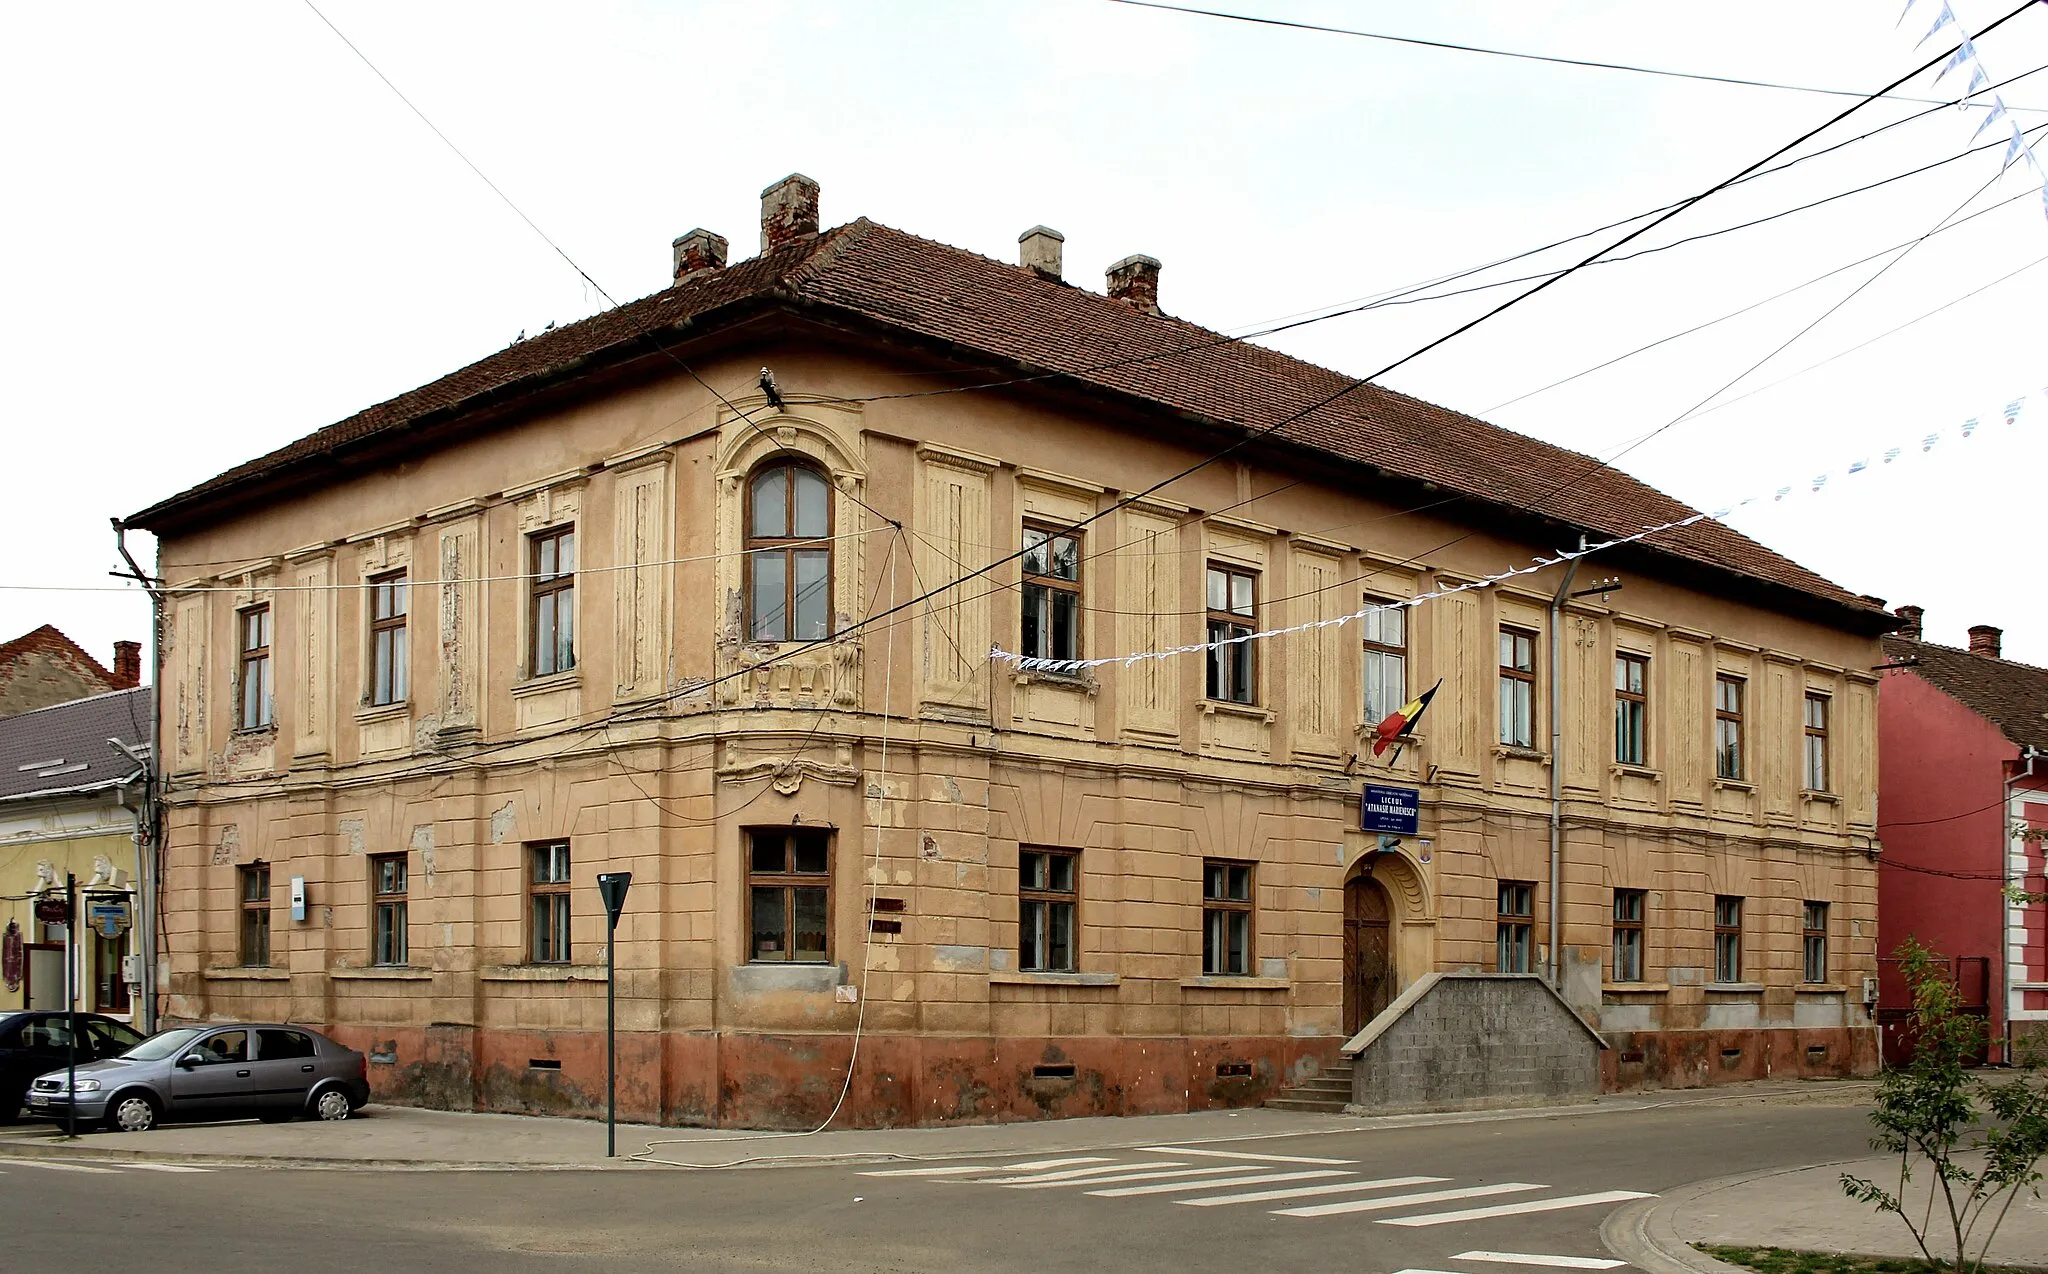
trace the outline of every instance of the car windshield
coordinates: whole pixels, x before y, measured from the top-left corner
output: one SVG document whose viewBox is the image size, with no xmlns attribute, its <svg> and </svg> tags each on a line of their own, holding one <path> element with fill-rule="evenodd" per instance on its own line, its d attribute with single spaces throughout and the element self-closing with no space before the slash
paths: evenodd
<svg viewBox="0 0 2048 1274">
<path fill-rule="evenodd" d="M 125 1058 L 140 1060 L 160 1060 L 179 1053 L 203 1032 L 203 1028 L 178 1028 L 158 1033 L 120 1055 Z"/>
</svg>

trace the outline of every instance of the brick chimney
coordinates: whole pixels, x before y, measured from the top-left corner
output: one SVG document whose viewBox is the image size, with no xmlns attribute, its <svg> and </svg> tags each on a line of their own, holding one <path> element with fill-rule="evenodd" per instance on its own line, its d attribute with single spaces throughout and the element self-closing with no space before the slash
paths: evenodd
<svg viewBox="0 0 2048 1274">
<path fill-rule="evenodd" d="M 1148 256 L 1131 255 L 1110 266 L 1106 272 L 1108 295 L 1144 312 L 1159 315 L 1158 284 L 1161 262 Z"/>
<path fill-rule="evenodd" d="M 141 643 L 134 641 L 115 641 L 112 671 L 116 689 L 136 688 L 140 683 L 141 667 Z"/>
<path fill-rule="evenodd" d="M 1922 640 L 1924 608 L 1916 605 L 1902 605 L 1894 609 L 1893 613 L 1905 622 L 1893 635 L 1912 640 Z"/>
<path fill-rule="evenodd" d="M 1969 640 L 1969 653 L 1989 659 L 2000 659 L 2002 654 L 2002 629 L 1988 625 L 1975 625 L 1968 628 Z"/>
<path fill-rule="evenodd" d="M 766 252 L 794 241 L 799 237 L 818 233 L 820 226 L 820 185 L 802 174 L 792 174 L 762 191 L 761 200 L 761 252 Z"/>
<path fill-rule="evenodd" d="M 1062 278 L 1062 265 L 1064 236 L 1058 231 L 1039 224 L 1024 232 L 1019 238 L 1020 250 L 1019 265 L 1055 282 Z"/>
<path fill-rule="evenodd" d="M 676 283 L 702 271 L 722 268 L 727 264 L 729 244 L 726 238 L 699 227 L 673 241 L 673 278 Z"/>
</svg>

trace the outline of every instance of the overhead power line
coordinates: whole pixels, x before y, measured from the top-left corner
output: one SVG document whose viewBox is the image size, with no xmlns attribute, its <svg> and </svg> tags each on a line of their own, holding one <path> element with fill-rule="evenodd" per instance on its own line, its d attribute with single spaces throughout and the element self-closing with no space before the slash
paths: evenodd
<svg viewBox="0 0 2048 1274">
<path fill-rule="evenodd" d="M 1142 0 L 1110 0 L 1128 6 L 1317 33 L 1341 35 L 1389 43 L 1582 68 L 1623 72 L 1709 83 L 1859 99 L 1867 96 L 1854 90 L 1826 88 L 1748 78 L 1673 70 L 1632 64 L 1565 57 L 1339 27 Z M 1938 99 L 1881 93 L 1877 99 L 1925 103 Z M 2042 108 L 2006 106 L 2007 110 L 2038 111 Z"/>
</svg>

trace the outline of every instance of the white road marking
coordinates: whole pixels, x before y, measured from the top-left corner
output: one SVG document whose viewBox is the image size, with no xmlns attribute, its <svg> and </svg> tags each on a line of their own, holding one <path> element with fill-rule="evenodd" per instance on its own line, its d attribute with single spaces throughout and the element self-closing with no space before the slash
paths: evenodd
<svg viewBox="0 0 2048 1274">
<path fill-rule="evenodd" d="M 1541 1189 L 1546 1188 L 1539 1184 L 1509 1182 L 1489 1185 L 1362 1200 L 1356 1200 L 1286 1209 L 1275 1210 L 1274 1215 L 1302 1217 L 1312 1217 L 1391 1209 L 1409 1206 Z"/>
<path fill-rule="evenodd" d="M 1255 1203 L 1377 1189 L 1401 1188 L 1413 1185 L 1436 1184 L 1450 1179 L 1431 1176 L 1410 1176 L 1346 1182 L 1327 1185 L 1255 1192 L 1175 1201 L 1188 1206 L 1206 1207 L 1242 1203 Z"/>
<path fill-rule="evenodd" d="M 1043 1189 L 1094 1185 L 1118 1182 L 1145 1181 L 1172 1178 L 1196 1177 L 1243 1171 L 1241 1167 L 1235 1165 L 1194 1168 L 1153 1169 L 1148 1165 L 1138 1165 L 1147 1170 L 1134 1170 L 1108 1175 L 1078 1179 L 1032 1182 L 1007 1185 L 1011 1189 Z M 1128 1169 L 1133 1165 L 1122 1165 Z"/>
<path fill-rule="evenodd" d="M 100 1174 L 118 1174 L 119 1169 L 33 1159 L 7 1159 L 0 1162 L 57 1171 Z"/>
<path fill-rule="evenodd" d="M 1338 1170 L 1324 1169 L 1290 1172 L 1276 1172 L 1265 1170 L 1259 1174 L 1197 1181 L 1179 1181 L 1153 1185 L 1088 1191 L 1089 1195 L 1103 1197 L 1118 1197 L 1170 1193 L 1183 1190 L 1197 1190 L 1257 1184 L 1274 1183 L 1348 1175 Z M 1238 1167 L 1223 1171 L 1245 1171 Z"/>
<path fill-rule="evenodd" d="M 1621 1202 L 1655 1196 L 1648 1192 L 1624 1191 L 1616 1190 L 1457 1211 L 1408 1217 L 1380 1219 L 1379 1223 L 1409 1227 L 1426 1226 L 1513 1215 L 1518 1215 Z"/>
<path fill-rule="evenodd" d="M 1122 1163 L 1099 1167 L 1079 1168 L 1021 1176 L 985 1178 L 974 1183 L 1004 1185 L 1046 1181 L 1061 1181 L 1135 1169 L 1140 1164 Z M 1154 1162 L 1142 1166 L 1149 1167 L 1185 1167 L 1185 1164 L 1170 1162 Z"/>
<path fill-rule="evenodd" d="M 1393 1272 L 1396 1274 L 1459 1274 L 1459 1272 L 1445 1271 L 1422 1268 L 1408 1268 Z"/>
<path fill-rule="evenodd" d="M 216 1171 L 212 1168 L 188 1165 L 136 1162 L 125 1162 L 121 1166 L 127 1169 L 171 1173 L 204 1173 Z"/>
<path fill-rule="evenodd" d="M 1623 1267 L 1627 1263 L 1617 1259 L 1474 1250 L 1457 1254 L 1452 1259 L 1459 1260 L 1527 1265 L 1582 1270 L 1608 1270 Z"/>
<path fill-rule="evenodd" d="M 1353 1165 L 1356 1160 L 1278 1155 L 1165 1146 L 1149 1146 L 1138 1148 L 1143 1152 L 1246 1160 L 1252 1161 L 1314 1165 Z"/>
<path fill-rule="evenodd" d="M 866 1177 L 909 1177 L 958 1175 L 993 1172 L 1045 1170 L 1085 1164 L 1107 1163 L 1112 1161 L 1104 1157 L 1077 1157 L 1007 1164 L 954 1165 L 934 1167 L 870 1171 L 857 1174 Z"/>
</svg>

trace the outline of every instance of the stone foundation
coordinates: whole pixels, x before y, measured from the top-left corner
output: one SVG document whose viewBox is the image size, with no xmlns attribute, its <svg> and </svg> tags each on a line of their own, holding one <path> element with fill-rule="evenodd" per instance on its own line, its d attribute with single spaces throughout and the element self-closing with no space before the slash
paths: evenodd
<svg viewBox="0 0 2048 1274">
<path fill-rule="evenodd" d="M 1656 1032 L 1607 1032 L 1610 1048 L 1601 1057 L 1602 1088 L 1609 1092 L 1670 1088 L 1691 1088 L 1766 1079 L 1840 1078 L 1875 1075 L 1879 1068 L 1877 1032 L 1871 1027 L 1797 1029 L 1788 1027 Z"/>
</svg>

